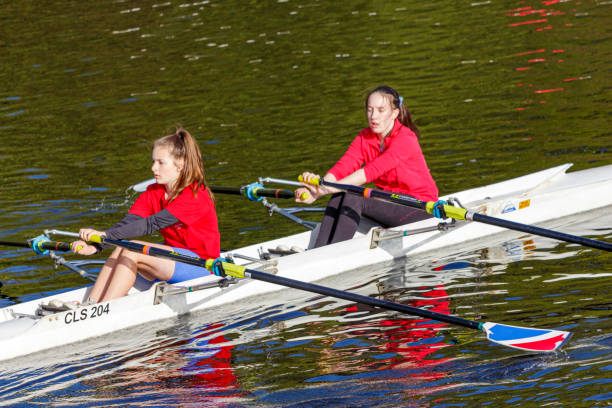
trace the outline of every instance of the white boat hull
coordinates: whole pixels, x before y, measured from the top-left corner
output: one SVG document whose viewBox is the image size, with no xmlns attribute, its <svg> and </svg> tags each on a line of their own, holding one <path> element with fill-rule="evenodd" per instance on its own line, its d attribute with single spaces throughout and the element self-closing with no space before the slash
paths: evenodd
<svg viewBox="0 0 612 408">
<path fill-rule="evenodd" d="M 42 317 L 33 316 L 40 304 L 46 304 L 52 299 L 81 302 L 87 298 L 89 287 L 73 290 L 51 297 L 14 305 L 0 310 L 0 360 L 5 360 L 107 334 L 118 330 L 191 312 L 247 299 L 283 289 L 276 285 L 259 281 L 245 280 L 225 288 L 216 287 L 166 296 L 160 301 L 156 299 L 159 283 L 152 285 L 140 279 L 127 296 L 107 302 Z M 564 217 L 612 205 L 612 165 L 566 174 L 569 165 L 564 165 L 519 178 L 454 194 L 465 207 L 496 217 L 527 224 L 563 224 Z M 433 231 L 381 241 L 372 248 L 373 229 L 363 229 L 351 240 L 278 258 L 274 267 L 279 276 L 309 282 L 318 281 L 347 271 L 393 259 L 465 244 L 469 241 L 478 240 L 507 231 L 499 227 L 473 222 L 458 222 L 456 227 L 448 231 Z M 259 251 L 283 245 L 308 248 L 312 240 L 311 231 L 237 249 L 231 253 L 259 258 Z M 181 286 L 193 286 L 220 280 L 216 276 L 208 275 L 201 278 L 181 283 Z M 404 227 L 414 229 L 438 225 L 439 219 L 429 219 Z M 248 266 L 261 271 L 261 267 Z"/>
</svg>

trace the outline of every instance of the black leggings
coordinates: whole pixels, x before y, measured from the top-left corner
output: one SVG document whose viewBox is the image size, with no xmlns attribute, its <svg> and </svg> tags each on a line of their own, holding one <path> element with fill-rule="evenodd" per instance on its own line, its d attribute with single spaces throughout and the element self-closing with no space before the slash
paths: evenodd
<svg viewBox="0 0 612 408">
<path fill-rule="evenodd" d="M 365 216 L 380 224 L 384 227 L 393 227 L 426 219 L 432 216 L 420 209 L 411 208 L 403 205 L 371 198 L 367 199 L 359 195 L 347 193 L 336 193 L 331 198 L 326 208 L 314 247 L 319 247 L 334 243 L 351 239 L 357 230 L 361 217 Z"/>
</svg>

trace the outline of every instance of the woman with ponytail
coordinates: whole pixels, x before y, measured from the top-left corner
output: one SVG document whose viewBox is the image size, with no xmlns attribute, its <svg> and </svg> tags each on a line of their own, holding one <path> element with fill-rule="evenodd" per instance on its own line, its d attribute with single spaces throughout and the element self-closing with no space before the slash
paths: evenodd
<svg viewBox="0 0 612 408">
<path fill-rule="evenodd" d="M 438 191 L 427 165 L 418 141 L 420 133 L 401 97 L 396 90 L 388 86 L 380 86 L 369 93 L 365 99 L 366 116 L 370 127 L 362 130 L 349 147 L 347 151 L 322 179 L 327 181 L 355 185 L 361 185 L 372 182 L 380 189 L 405 194 L 424 201 L 437 201 Z M 364 198 L 356 195 L 344 193 L 328 187 L 316 187 L 303 182 L 305 187 L 296 190 L 296 201 L 310 204 L 318 198 L 327 194 L 333 194 L 326 209 L 314 247 L 351 239 L 357 230 L 361 217 L 365 216 L 386 227 L 394 227 L 431 217 L 422 210 L 409 208 L 399 204 Z M 302 176 L 304 180 L 309 181 L 320 176 L 306 171 Z M 306 189 L 310 190 L 309 197 L 305 200 L 301 198 Z"/>
<path fill-rule="evenodd" d="M 220 251 L 220 238 L 217 218 L 214 206 L 214 197 L 206 182 L 200 150 L 195 139 L 185 129 L 178 129 L 174 134 L 163 137 L 154 142 L 152 153 L 152 169 L 156 182 L 138 197 L 128 213 L 118 224 L 103 232 L 88 228 L 80 229 L 79 236 L 84 241 L 75 241 L 72 245 L 72 251 L 85 255 L 95 254 L 102 248 L 86 243 L 92 235 L 106 236 L 110 239 L 127 239 L 149 235 L 157 231 L 165 238 L 164 244 L 141 243 L 192 256 L 204 258 L 218 258 Z M 161 280 L 173 283 L 196 278 L 209 273 L 205 269 L 122 249 L 116 248 L 103 266 L 90 293 L 88 303 L 105 301 L 125 295 L 133 285 L 138 273 L 148 280 Z"/>
</svg>

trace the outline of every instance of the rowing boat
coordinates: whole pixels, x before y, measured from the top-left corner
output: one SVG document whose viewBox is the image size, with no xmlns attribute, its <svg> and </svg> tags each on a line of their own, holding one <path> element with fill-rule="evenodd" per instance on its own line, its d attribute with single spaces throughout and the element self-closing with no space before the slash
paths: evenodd
<svg viewBox="0 0 612 408">
<path fill-rule="evenodd" d="M 0 309 L 0 360 L 5 360 L 103 335 L 126 328 L 179 315 L 248 299 L 281 290 L 281 286 L 258 280 L 243 280 L 207 275 L 200 278 L 173 285 L 164 282 L 152 283 L 139 278 L 126 296 L 106 302 L 53 313 L 43 307 L 53 300 L 83 302 L 88 296 L 90 286 Z M 494 235 L 509 232 L 497 226 L 465 221 L 441 223 L 439 219 L 432 218 L 408 225 L 391 229 L 383 229 L 364 219 L 353 239 L 320 248 L 312 248 L 317 229 L 241 248 L 222 254 L 237 264 L 283 278 L 314 282 L 366 266 L 403 257 L 428 253 L 468 242 L 477 243 Z M 573 215 L 612 205 L 612 165 L 567 173 L 570 163 L 503 182 L 459 192 L 442 198 L 462 205 L 474 212 L 515 222 L 561 226 L 567 218 Z"/>
</svg>

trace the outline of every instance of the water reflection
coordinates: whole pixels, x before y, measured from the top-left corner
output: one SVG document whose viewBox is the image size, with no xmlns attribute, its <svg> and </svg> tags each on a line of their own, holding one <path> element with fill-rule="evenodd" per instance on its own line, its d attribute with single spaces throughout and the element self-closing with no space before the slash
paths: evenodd
<svg viewBox="0 0 612 408">
<path fill-rule="evenodd" d="M 355 402 L 342 394 L 349 386 L 358 395 L 377 382 L 381 394 L 392 393 L 391 401 L 406 395 L 419 399 L 439 392 L 465 399 L 467 394 L 477 399 L 496 400 L 488 393 L 493 389 L 517 390 L 516 381 L 525 385 L 560 376 L 574 378 L 568 374 L 579 364 L 598 367 L 609 353 L 609 336 L 592 336 L 587 333 L 606 317 L 606 308 L 592 296 L 596 287 L 585 284 L 568 291 L 560 280 L 549 279 L 561 265 L 556 261 L 568 253 L 558 251 L 558 244 L 545 239 L 531 238 L 502 240 L 495 245 L 470 251 L 439 253 L 436 261 L 426 256 L 387 263 L 377 269 L 361 270 L 360 285 L 349 290 L 445 314 L 455 314 L 466 318 L 554 328 L 554 322 L 567 320 L 568 324 L 560 328 L 574 330 L 575 338 L 561 354 L 544 356 L 521 356 L 511 350 L 487 343 L 481 333 L 425 319 L 391 313 L 348 302 L 289 291 L 275 299 L 281 303 L 266 303 L 263 299 L 116 333 L 104 339 L 96 339 L 61 350 L 52 350 L 5 364 L 0 369 L 0 398 L 8 403 L 63 400 L 78 403 L 88 401 L 122 401 L 133 405 L 162 404 L 248 404 L 257 401 L 283 405 L 288 399 L 286 392 L 301 384 L 326 392 L 316 397 L 324 406 L 339 398 L 347 404 Z M 545 263 L 546 277 L 531 267 L 534 262 Z M 578 262 L 590 253 L 575 251 L 570 258 Z M 573 308 L 569 311 L 557 300 L 569 301 Z M 542 290 L 535 292 L 529 289 L 535 284 Z M 550 295 L 561 295 L 551 304 Z M 214 321 L 217 315 L 226 316 L 221 320 Z M 593 277 L 593 286 L 601 281 Z M 571 324 L 577 318 L 581 325 Z"/>
</svg>

